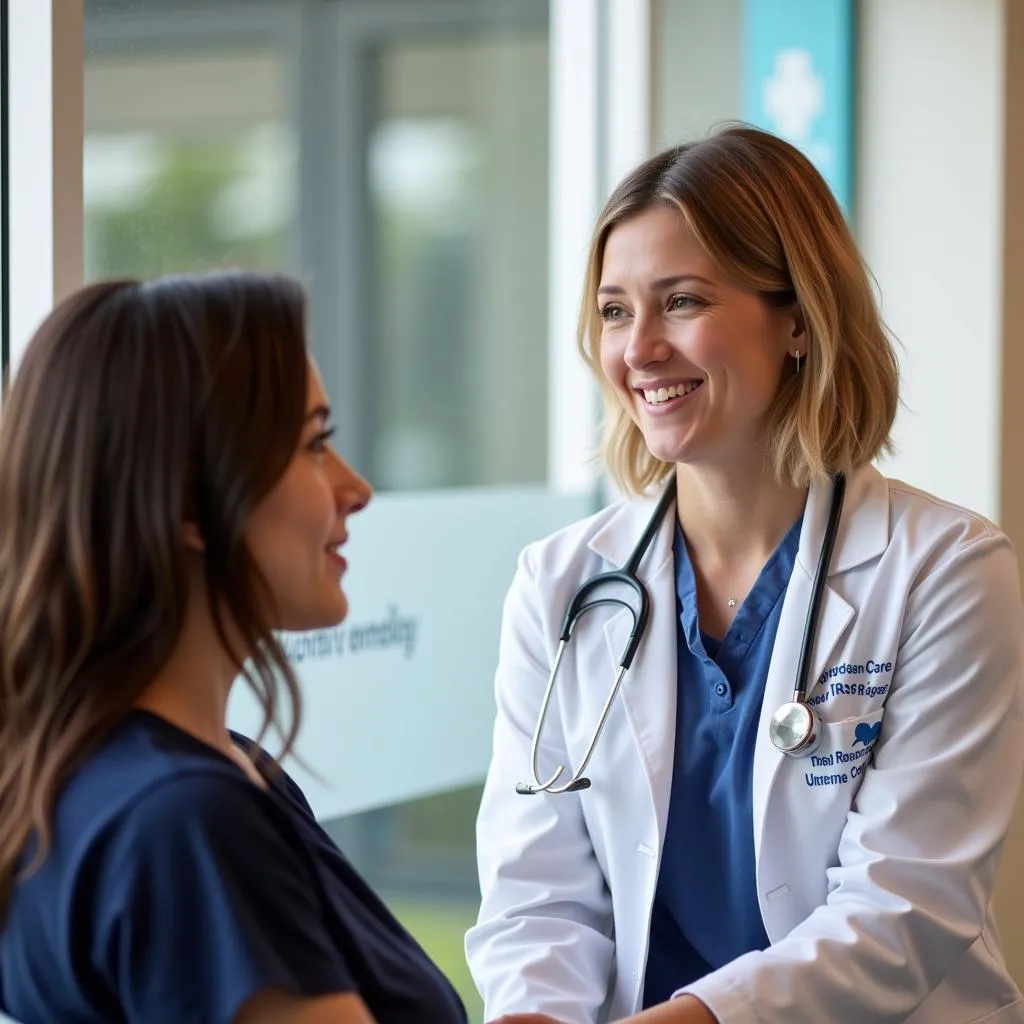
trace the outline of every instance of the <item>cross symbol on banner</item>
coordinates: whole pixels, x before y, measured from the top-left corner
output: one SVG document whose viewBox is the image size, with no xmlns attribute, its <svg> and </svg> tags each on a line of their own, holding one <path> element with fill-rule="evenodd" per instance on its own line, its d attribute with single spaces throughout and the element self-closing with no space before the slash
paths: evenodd
<svg viewBox="0 0 1024 1024">
<path fill-rule="evenodd" d="M 765 79 L 762 89 L 762 103 L 776 133 L 792 142 L 804 142 L 810 138 L 814 122 L 824 111 L 824 83 L 821 75 L 814 70 L 811 53 L 803 49 L 784 49 L 776 54 L 771 75 Z"/>
</svg>

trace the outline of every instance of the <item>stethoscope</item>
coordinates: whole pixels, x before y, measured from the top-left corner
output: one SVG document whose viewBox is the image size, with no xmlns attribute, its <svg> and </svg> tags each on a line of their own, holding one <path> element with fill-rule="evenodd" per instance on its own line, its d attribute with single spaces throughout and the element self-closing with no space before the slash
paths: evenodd
<svg viewBox="0 0 1024 1024">
<path fill-rule="evenodd" d="M 646 588 L 637 575 L 638 568 L 675 496 L 676 484 L 674 473 L 660 498 L 635 548 L 622 568 L 593 576 L 575 591 L 565 611 L 557 650 L 533 736 L 531 754 L 533 785 L 518 783 L 515 791 L 523 796 L 544 792 L 555 794 L 578 791 L 591 787 L 591 780 L 583 776 L 594 752 L 626 673 L 631 665 L 647 626 L 650 602 Z M 603 605 L 615 605 L 627 609 L 632 617 L 632 629 L 620 660 L 615 678 L 582 761 L 567 783 L 554 786 L 566 768 L 560 764 L 547 781 L 541 781 L 538 764 L 540 740 L 562 658 L 578 621 L 586 612 Z M 772 744 L 783 754 L 793 757 L 811 755 L 820 743 L 822 732 L 820 718 L 807 701 L 808 680 L 822 596 L 841 517 L 846 483 L 844 474 L 834 476 L 830 510 L 817 564 L 804 630 L 793 698 L 775 710 L 770 722 L 769 733 Z M 609 584 L 626 585 L 636 598 L 636 606 L 628 600 L 611 596 L 589 598 L 594 591 Z"/>
</svg>

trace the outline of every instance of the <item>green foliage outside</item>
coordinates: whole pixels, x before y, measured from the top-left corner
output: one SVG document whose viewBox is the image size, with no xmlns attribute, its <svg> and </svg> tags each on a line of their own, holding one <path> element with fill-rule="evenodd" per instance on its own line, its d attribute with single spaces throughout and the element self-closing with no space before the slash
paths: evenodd
<svg viewBox="0 0 1024 1024">
<path fill-rule="evenodd" d="M 284 246 L 283 231 L 230 233 L 219 210 L 228 191 L 247 175 L 246 159 L 241 141 L 206 142 L 175 140 L 174 144 L 165 146 L 160 164 L 144 190 L 126 202 L 95 204 L 86 209 L 86 233 L 90 279 L 117 276 L 147 277 L 202 270 L 218 266 L 242 266 L 253 269 L 281 269 Z"/>
</svg>

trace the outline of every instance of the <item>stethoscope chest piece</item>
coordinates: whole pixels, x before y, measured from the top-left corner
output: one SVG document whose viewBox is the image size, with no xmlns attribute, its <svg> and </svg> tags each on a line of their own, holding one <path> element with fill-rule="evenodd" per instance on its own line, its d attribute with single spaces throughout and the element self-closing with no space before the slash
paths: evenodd
<svg viewBox="0 0 1024 1024">
<path fill-rule="evenodd" d="M 779 707 L 772 716 L 769 728 L 769 733 L 772 744 L 781 752 L 790 756 L 806 756 L 812 754 L 820 743 L 822 735 L 821 721 L 812 708 L 804 700 L 787 702 Z"/>
<path fill-rule="evenodd" d="M 581 584 L 567 605 L 557 650 L 542 701 L 531 747 L 532 784 L 517 784 L 516 792 L 526 796 L 544 792 L 555 794 L 580 791 L 592 785 L 584 774 L 645 630 L 649 611 L 649 597 L 637 574 L 638 568 L 675 496 L 675 477 L 673 473 L 639 541 L 622 569 L 600 573 Z M 564 784 L 555 786 L 567 769 L 560 764 L 546 781 L 539 775 L 539 754 L 541 737 L 560 663 L 577 621 L 584 613 L 596 607 L 609 604 L 623 606 L 632 615 L 633 626 L 613 683 L 580 766 Z M 823 728 L 819 717 L 807 700 L 813 645 L 823 591 L 839 526 L 845 491 L 845 476 L 839 472 L 834 479 L 832 499 L 812 587 L 792 698 L 773 714 L 769 728 L 770 741 L 782 754 L 795 757 L 811 755 L 821 742 Z M 613 583 L 627 586 L 634 594 L 635 604 L 607 596 L 593 596 L 594 592 Z"/>
</svg>

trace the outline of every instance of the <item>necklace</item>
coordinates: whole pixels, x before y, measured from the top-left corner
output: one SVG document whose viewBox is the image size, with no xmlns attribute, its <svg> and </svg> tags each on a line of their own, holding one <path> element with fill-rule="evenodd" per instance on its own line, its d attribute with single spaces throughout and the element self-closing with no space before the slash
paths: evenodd
<svg viewBox="0 0 1024 1024">
<path fill-rule="evenodd" d="M 732 608 L 737 605 L 737 600 L 734 598 L 728 598 L 726 604 L 727 602 L 727 607 Z"/>
</svg>

